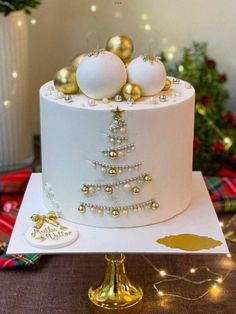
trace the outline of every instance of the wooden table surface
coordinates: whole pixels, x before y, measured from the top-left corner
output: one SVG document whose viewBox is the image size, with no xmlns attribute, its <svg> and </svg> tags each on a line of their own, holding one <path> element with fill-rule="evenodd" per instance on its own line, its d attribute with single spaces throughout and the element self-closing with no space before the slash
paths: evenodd
<svg viewBox="0 0 236 314">
<path fill-rule="evenodd" d="M 104 256 L 95 254 L 70 254 L 66 255 L 60 255 L 42 256 L 38 265 L 11 270 L 0 271 L 0 314 L 7 314 L 61 314 L 83 314 L 92 313 L 87 296 L 88 289 L 92 283 L 103 278 L 105 267 Z M 188 301 L 170 297 L 159 297 L 153 287 L 153 283 L 161 279 L 159 275 L 152 268 L 141 255 L 126 255 L 126 264 L 129 278 L 140 284 L 144 291 L 143 307 L 140 313 L 147 314 L 165 313 L 188 314 L 236 314 L 236 244 L 229 247 L 233 258 L 217 255 L 172 255 L 160 254 L 146 255 L 158 268 L 163 269 L 168 273 L 173 274 L 183 275 L 191 269 L 206 265 L 215 271 L 224 274 L 231 268 L 232 270 L 228 278 L 220 286 L 218 295 L 210 294 L 198 301 Z M 167 291 L 192 297 L 202 293 L 210 287 L 209 282 L 199 287 L 180 281 L 166 284 L 161 287 L 162 291 Z M 190 277 L 197 280 L 206 277 L 206 273 L 195 273 Z M 228 220 L 231 215 L 222 215 L 221 220 Z M 236 224 L 233 228 L 236 232 Z"/>
</svg>

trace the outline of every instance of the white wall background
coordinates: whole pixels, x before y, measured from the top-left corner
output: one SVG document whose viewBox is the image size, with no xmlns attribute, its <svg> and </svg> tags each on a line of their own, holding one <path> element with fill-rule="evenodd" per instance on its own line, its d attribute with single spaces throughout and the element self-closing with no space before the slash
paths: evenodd
<svg viewBox="0 0 236 314">
<path fill-rule="evenodd" d="M 220 70 L 228 74 L 228 81 L 227 86 L 231 95 L 228 106 L 236 112 L 236 0 L 122 0 L 118 1 L 110 0 L 42 0 L 42 4 L 29 19 L 36 19 L 37 23 L 30 26 L 30 72 L 31 82 L 30 94 L 32 106 L 32 119 L 34 134 L 39 133 L 38 88 L 46 81 L 51 80 L 55 72 L 62 67 L 69 64 L 71 59 L 78 53 L 87 52 L 98 46 L 103 48 L 108 37 L 114 34 L 126 34 L 132 37 L 135 43 L 135 55 L 146 52 L 156 52 L 162 50 L 173 52 L 173 45 L 176 49 L 173 58 L 178 58 L 181 54 L 182 48 L 190 45 L 192 41 L 208 41 L 210 56 L 216 59 Z M 96 5 L 96 12 L 92 13 L 90 9 L 91 5 Z M 151 26 L 151 30 L 144 30 L 147 24 Z"/>
</svg>

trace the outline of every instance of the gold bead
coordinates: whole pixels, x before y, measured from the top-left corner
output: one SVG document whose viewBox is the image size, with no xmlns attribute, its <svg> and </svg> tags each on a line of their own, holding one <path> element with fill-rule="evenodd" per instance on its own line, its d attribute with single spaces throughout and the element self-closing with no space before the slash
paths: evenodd
<svg viewBox="0 0 236 314">
<path fill-rule="evenodd" d="M 83 54 L 78 55 L 73 59 L 71 63 L 73 67 L 77 68 L 81 62 L 87 55 L 86 53 L 81 53 Z"/>
<path fill-rule="evenodd" d="M 79 92 L 79 88 L 76 79 L 76 69 L 73 67 L 65 67 L 63 68 L 57 72 L 54 78 L 54 84 L 57 90 L 65 94 L 75 94 Z"/>
<path fill-rule="evenodd" d="M 159 207 L 159 203 L 154 201 L 151 203 L 151 208 L 153 209 L 157 209 Z"/>
<path fill-rule="evenodd" d="M 89 192 L 89 186 L 85 185 L 83 185 L 81 189 L 81 190 L 84 194 L 88 194 Z"/>
<path fill-rule="evenodd" d="M 132 189 L 132 193 L 137 194 L 140 192 L 140 188 L 137 186 L 133 186 L 135 187 L 132 187 L 131 191 Z"/>
<path fill-rule="evenodd" d="M 170 89 L 171 85 L 171 83 L 170 79 L 167 78 L 165 82 L 165 85 L 163 89 L 162 90 L 162 91 L 166 91 Z"/>
<path fill-rule="evenodd" d="M 108 170 L 108 174 L 112 176 L 116 175 L 117 174 L 117 170 L 115 168 L 111 168 Z"/>
<path fill-rule="evenodd" d="M 79 212 L 81 213 L 85 213 L 86 209 L 85 205 L 81 204 L 78 209 Z"/>
<path fill-rule="evenodd" d="M 105 192 L 109 194 L 112 194 L 113 193 L 113 189 L 112 186 L 106 186 L 105 188 Z"/>
<path fill-rule="evenodd" d="M 117 151 L 112 150 L 112 151 L 109 152 L 109 157 L 112 159 L 117 159 L 118 155 Z"/>
<path fill-rule="evenodd" d="M 128 83 L 124 85 L 122 89 L 122 93 L 125 99 L 128 100 L 130 98 L 131 98 L 135 101 L 138 100 L 141 96 L 142 95 L 140 86 L 136 84 L 134 84 Z"/>
<path fill-rule="evenodd" d="M 152 179 L 152 177 L 150 175 L 146 174 L 144 175 L 144 179 L 146 182 L 150 182 Z"/>
<path fill-rule="evenodd" d="M 107 50 L 115 54 L 119 57 L 124 61 L 128 60 L 131 58 L 133 51 L 133 43 L 131 39 L 131 38 L 128 37 L 123 35 L 115 35 L 108 39 L 107 43 L 106 44 L 106 50 Z"/>
<path fill-rule="evenodd" d="M 120 209 L 118 208 L 116 208 L 112 210 L 112 216 L 114 217 L 118 217 L 120 214 Z"/>
</svg>

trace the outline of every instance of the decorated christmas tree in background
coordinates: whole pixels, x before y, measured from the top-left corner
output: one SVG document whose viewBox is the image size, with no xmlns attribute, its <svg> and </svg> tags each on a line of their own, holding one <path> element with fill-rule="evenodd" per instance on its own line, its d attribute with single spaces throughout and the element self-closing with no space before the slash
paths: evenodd
<svg viewBox="0 0 236 314">
<path fill-rule="evenodd" d="M 194 42 L 191 48 L 185 48 L 182 59 L 176 64 L 174 68 L 169 69 L 168 73 L 174 76 L 178 77 L 191 83 L 194 87 L 196 91 L 195 120 L 195 134 L 193 146 L 194 152 L 194 170 L 200 170 L 207 175 L 236 175 L 234 172 L 236 169 L 236 116 L 225 109 L 226 101 L 229 96 L 228 92 L 223 84 L 228 80 L 226 74 L 218 72 L 216 61 L 208 57 L 206 43 L 198 43 Z"/>
<path fill-rule="evenodd" d="M 141 193 L 143 185 L 152 181 L 152 176 L 148 173 L 139 173 L 139 169 L 142 165 L 142 162 L 138 162 L 130 164 L 122 164 L 118 161 L 127 154 L 132 152 L 135 148 L 135 144 L 131 143 L 128 143 L 127 130 L 127 125 L 122 116 L 123 112 L 118 106 L 116 109 L 112 110 L 113 120 L 109 128 L 109 132 L 107 137 L 112 146 L 102 151 L 101 152 L 108 161 L 107 163 L 96 161 L 91 161 L 92 165 L 99 170 L 107 179 L 106 183 L 84 183 L 81 190 L 84 195 L 91 197 L 97 193 L 104 193 L 109 196 L 115 194 L 117 189 L 123 189 L 135 196 L 140 193 Z M 139 211 L 147 208 L 156 209 L 160 206 L 155 200 L 150 199 L 139 203 L 135 202 L 131 204 L 112 207 L 108 206 L 104 206 L 101 204 L 94 204 L 85 202 L 81 203 L 78 209 L 80 213 L 85 213 L 87 209 L 94 213 L 101 215 L 108 214 L 114 217 L 117 217 L 121 215 L 127 215 L 131 211 Z M 117 175 L 122 173 L 127 173 L 127 178 L 123 180 L 117 179 Z"/>
</svg>

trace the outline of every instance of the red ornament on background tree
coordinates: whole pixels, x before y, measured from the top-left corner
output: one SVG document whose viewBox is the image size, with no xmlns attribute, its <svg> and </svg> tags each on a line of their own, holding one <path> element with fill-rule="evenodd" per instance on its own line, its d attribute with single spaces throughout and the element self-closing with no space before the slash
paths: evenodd
<svg viewBox="0 0 236 314">
<path fill-rule="evenodd" d="M 205 59 L 205 64 L 210 67 L 215 68 L 216 67 L 216 63 L 214 59 L 206 58 Z"/>
<path fill-rule="evenodd" d="M 201 103 L 206 106 L 213 104 L 212 103 L 212 98 L 208 95 L 204 95 L 201 99 Z"/>
<path fill-rule="evenodd" d="M 224 83 L 227 81 L 227 75 L 224 73 L 220 73 L 218 76 L 218 78 L 219 82 Z"/>
<path fill-rule="evenodd" d="M 223 114 L 223 118 L 225 122 L 226 126 L 232 127 L 236 127 L 236 117 L 233 113 L 229 112 L 227 112 Z"/>
<path fill-rule="evenodd" d="M 232 164 L 236 164 L 236 153 L 233 154 L 229 156 L 229 160 Z"/>
<path fill-rule="evenodd" d="M 213 152 L 220 154 L 224 153 L 225 152 L 225 148 L 223 144 L 218 141 L 214 141 L 216 142 L 213 142 L 211 147 L 212 147 Z"/>
<path fill-rule="evenodd" d="M 194 137 L 193 145 L 193 149 L 195 153 L 196 152 L 200 146 L 202 142 L 201 141 L 198 137 Z"/>
</svg>

